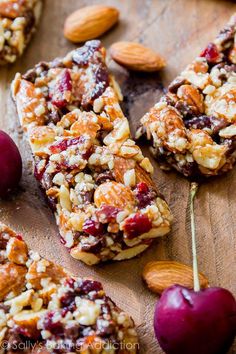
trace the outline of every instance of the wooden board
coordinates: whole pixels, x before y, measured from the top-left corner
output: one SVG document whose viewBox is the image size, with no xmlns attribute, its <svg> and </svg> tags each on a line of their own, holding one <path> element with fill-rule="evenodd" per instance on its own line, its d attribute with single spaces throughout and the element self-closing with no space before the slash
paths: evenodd
<svg viewBox="0 0 236 354">
<path fill-rule="evenodd" d="M 121 263 L 108 264 L 90 268 L 72 259 L 60 243 L 53 216 L 47 207 L 32 174 L 32 161 L 29 146 L 23 138 L 9 90 L 10 83 L 17 71 L 23 72 L 41 60 L 48 60 L 64 54 L 74 46 L 65 40 L 62 33 L 64 18 L 73 10 L 96 1 L 74 0 L 46 0 L 42 22 L 23 58 L 11 67 L 0 69 L 0 128 L 10 133 L 20 148 L 24 162 L 23 178 L 21 184 L 22 190 L 11 200 L 0 203 L 0 219 L 24 234 L 29 244 L 43 255 L 58 262 L 76 274 L 98 278 L 104 283 L 107 291 L 121 306 L 132 314 L 138 326 L 142 354 L 158 354 L 162 353 L 154 338 L 152 322 L 156 296 L 150 293 L 143 284 L 140 275 L 144 266 L 148 261 L 158 259 L 170 259 L 191 264 L 191 246 L 189 230 L 189 221 L 187 209 L 188 202 L 189 182 L 174 172 L 167 174 L 163 172 L 155 165 L 155 180 L 169 203 L 174 216 L 174 222 L 171 234 L 160 240 L 148 251 L 138 258 Z M 158 51 L 167 59 L 168 65 L 164 72 L 157 75 L 132 75 L 110 62 L 110 66 L 121 82 L 125 98 L 123 106 L 129 117 L 133 132 L 144 112 L 160 97 L 162 85 L 166 85 L 179 71 L 185 67 L 216 34 L 236 9 L 236 4 L 230 1 L 212 0 L 122 0 L 106 1 L 102 2 L 118 7 L 121 12 L 121 20 L 118 26 L 101 38 L 107 49 L 111 43 L 118 40 L 137 40 Z M 200 270 L 208 276 L 211 284 L 225 287 L 236 293 L 236 221 L 235 217 L 236 211 L 236 169 L 226 176 L 209 181 L 201 186 L 196 202 L 197 242 Z M 230 353 L 236 353 L 236 345 Z"/>
</svg>

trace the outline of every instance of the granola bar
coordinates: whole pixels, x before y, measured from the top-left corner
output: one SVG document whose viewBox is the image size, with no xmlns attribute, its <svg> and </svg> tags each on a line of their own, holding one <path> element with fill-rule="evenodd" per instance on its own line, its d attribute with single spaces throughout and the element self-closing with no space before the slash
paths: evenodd
<svg viewBox="0 0 236 354">
<path fill-rule="evenodd" d="M 170 229 L 171 216 L 168 206 L 158 191 L 151 178 L 153 168 L 149 160 L 144 157 L 140 149 L 131 138 L 129 125 L 119 105 L 120 91 L 113 78 L 109 75 L 105 62 L 105 50 L 99 41 L 89 41 L 82 47 L 70 52 L 64 59 L 57 59 L 49 63 L 42 62 L 22 76 L 17 74 L 12 86 L 13 97 L 16 102 L 20 122 L 27 133 L 34 157 L 35 167 L 35 175 L 46 195 L 49 203 L 55 213 L 62 240 L 72 256 L 90 265 L 104 261 L 129 259 L 144 251 L 156 237 L 166 234 Z"/>
<path fill-rule="evenodd" d="M 125 354 L 138 352 L 138 346 L 137 335 L 132 318 L 118 308 L 115 304 L 105 293 L 101 284 L 96 281 L 72 276 L 60 266 L 43 258 L 36 252 L 29 249 L 21 236 L 0 222 L 0 343 L 1 353 L 31 353 L 35 354 L 62 353 L 120 353 Z"/>
<path fill-rule="evenodd" d="M 141 126 L 137 133 L 137 138 L 144 134 L 152 143 L 152 152 L 163 169 L 172 167 L 187 177 L 206 176 L 213 176 L 222 174 L 232 169 L 236 158 L 236 39 L 236 16 L 235 14 L 213 42 L 209 43 L 202 53 L 170 84 L 167 92 L 161 99 L 141 120 Z"/>
<path fill-rule="evenodd" d="M 8 63 L 12 63 L 20 56 L 21 56 L 33 33 L 38 22 L 40 17 L 42 4 L 42 0 L 0 0 L 0 66 Z"/>
</svg>

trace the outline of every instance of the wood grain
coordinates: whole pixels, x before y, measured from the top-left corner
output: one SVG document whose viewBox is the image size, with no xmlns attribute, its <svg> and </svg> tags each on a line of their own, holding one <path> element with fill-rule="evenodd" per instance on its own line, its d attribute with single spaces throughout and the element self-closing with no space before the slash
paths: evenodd
<svg viewBox="0 0 236 354">
<path fill-rule="evenodd" d="M 161 354 L 162 352 L 155 341 L 152 323 L 153 311 L 156 297 L 147 290 L 143 284 L 140 275 L 145 264 L 150 260 L 169 259 L 191 264 L 191 246 L 189 229 L 188 204 L 189 181 L 173 172 L 167 174 L 162 172 L 155 163 L 155 179 L 170 205 L 174 216 L 173 230 L 169 236 L 161 240 L 142 256 L 133 260 L 90 268 L 72 259 L 60 243 L 53 216 L 47 207 L 31 172 L 32 166 L 30 150 L 19 126 L 14 106 L 10 97 L 9 86 L 17 70 L 23 72 L 41 60 L 48 60 L 64 54 L 74 47 L 63 38 L 62 31 L 64 19 L 72 11 L 87 4 L 98 3 L 98 1 L 68 0 L 66 1 L 46 0 L 42 23 L 25 54 L 15 65 L 0 69 L 0 128 L 10 133 L 19 146 L 24 162 L 24 171 L 20 192 L 9 201 L 0 202 L 0 219 L 24 234 L 29 244 L 43 255 L 65 266 L 75 274 L 99 278 L 103 282 L 108 293 L 114 298 L 116 302 L 132 314 L 138 326 L 142 354 Z M 236 9 L 236 4 L 230 1 L 210 0 L 121 0 L 107 1 L 102 2 L 118 7 L 121 12 L 121 21 L 114 29 L 101 39 L 107 48 L 116 40 L 134 40 L 139 41 L 159 52 L 167 59 L 168 65 L 164 71 L 157 75 L 130 74 L 110 61 L 109 65 L 122 85 L 124 96 L 123 108 L 128 116 L 133 132 L 143 113 L 160 97 L 163 85 L 167 85 L 189 61 L 195 57 L 199 52 L 224 24 Z M 210 284 L 226 287 L 236 294 L 236 261 L 236 222 L 235 218 L 236 210 L 236 169 L 226 176 L 209 181 L 201 186 L 196 200 L 197 244 L 200 270 L 208 276 Z M 236 353 L 236 346 L 229 352 Z M 149 149 L 143 147 L 147 155 Z"/>
</svg>

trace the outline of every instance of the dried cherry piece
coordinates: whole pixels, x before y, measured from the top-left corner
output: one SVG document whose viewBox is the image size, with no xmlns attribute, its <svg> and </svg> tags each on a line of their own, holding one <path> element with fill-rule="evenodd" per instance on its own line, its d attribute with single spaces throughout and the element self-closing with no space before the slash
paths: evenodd
<svg viewBox="0 0 236 354">
<path fill-rule="evenodd" d="M 96 184 L 98 184 L 99 185 L 108 181 L 114 180 L 114 177 L 111 171 L 108 170 L 108 171 L 103 172 L 98 174 L 98 175 L 95 180 Z"/>
<path fill-rule="evenodd" d="M 90 219 L 88 219 L 84 222 L 83 227 L 83 231 L 91 235 L 96 237 L 97 236 L 101 236 L 103 235 L 105 230 L 104 229 L 104 225 L 101 223 L 97 221 Z"/>
<path fill-rule="evenodd" d="M 100 321 L 100 319 L 98 319 L 96 329 L 97 334 L 102 337 L 106 337 L 112 335 L 114 332 L 115 334 L 116 326 L 113 320 L 108 321 L 107 319 L 104 323 L 102 316 Z"/>
<path fill-rule="evenodd" d="M 90 156 L 91 156 L 94 151 L 94 147 L 92 144 L 87 150 L 87 151 L 82 154 L 82 158 L 85 160 L 88 160 Z"/>
<path fill-rule="evenodd" d="M 36 162 L 34 169 L 34 175 L 37 180 L 40 181 L 42 180 L 44 172 L 45 172 L 46 166 L 40 170 L 39 171 L 38 165 Z"/>
<path fill-rule="evenodd" d="M 72 88 L 72 82 L 70 73 L 68 69 L 63 69 L 56 82 L 54 89 L 54 91 L 51 98 L 52 102 L 56 107 L 61 108 L 65 107 L 69 102 L 71 94 Z"/>
<path fill-rule="evenodd" d="M 141 210 L 141 208 L 145 208 L 146 206 L 151 204 L 151 203 L 157 196 L 157 194 L 155 190 L 154 190 L 150 187 L 145 182 L 142 182 L 138 183 L 134 191 L 136 199 L 138 200 L 138 206 Z"/>
<path fill-rule="evenodd" d="M 57 336 L 59 336 L 63 335 L 64 329 L 62 323 L 58 321 L 56 322 L 53 321 L 54 312 L 52 310 L 45 315 L 43 322 L 44 329 L 49 331 L 53 334 Z"/>
<path fill-rule="evenodd" d="M 219 61 L 220 57 L 220 53 L 217 48 L 217 46 L 213 43 L 209 43 L 207 47 L 204 49 L 200 55 L 201 57 L 205 57 L 208 62 L 211 63 L 215 63 Z"/>
<path fill-rule="evenodd" d="M 67 309 L 71 311 L 72 309 L 72 312 L 75 308 L 75 299 L 76 295 L 74 291 L 69 291 L 65 293 L 60 299 L 60 300 L 62 307 Z"/>
<path fill-rule="evenodd" d="M 86 41 L 85 45 L 79 48 L 73 53 L 73 57 L 72 58 L 73 62 L 79 65 L 80 66 L 86 66 L 91 58 L 94 54 L 95 52 L 99 50 L 101 46 L 101 42 L 98 40 L 97 40 Z"/>
<path fill-rule="evenodd" d="M 59 153 L 66 150 L 69 147 L 74 145 L 81 144 L 84 142 L 84 137 L 82 136 L 74 138 L 60 140 L 60 141 L 54 144 L 49 147 L 50 152 L 53 154 Z"/>
<path fill-rule="evenodd" d="M 70 288 L 74 288 L 75 280 L 76 279 L 71 278 L 67 278 L 65 282 L 65 284 L 69 286 Z"/>
<path fill-rule="evenodd" d="M 80 293 L 84 294 L 88 294 L 89 292 L 94 291 L 98 292 L 102 290 L 103 290 L 102 285 L 101 283 L 97 281 L 87 280 L 83 280 L 80 286 Z"/>
<path fill-rule="evenodd" d="M 213 135 L 218 133 L 220 129 L 221 129 L 227 126 L 229 124 L 223 119 L 222 119 L 212 116 L 202 115 L 204 116 L 194 117 L 192 118 L 184 121 L 186 128 L 191 129 L 189 128 L 198 129 L 205 129 L 207 128 L 211 130 Z"/>
<path fill-rule="evenodd" d="M 105 222 L 105 223 L 109 223 L 110 222 L 115 221 L 117 215 L 122 209 L 113 206 L 107 205 L 102 205 L 96 212 L 96 214 L 99 220 L 101 221 L 101 220 Z"/>
<path fill-rule="evenodd" d="M 152 224 L 147 215 L 145 215 L 140 213 L 136 213 L 135 215 L 126 219 L 124 227 L 124 230 L 127 236 L 127 238 L 131 239 L 139 236 L 147 232 L 149 232 L 152 227 Z"/>
</svg>

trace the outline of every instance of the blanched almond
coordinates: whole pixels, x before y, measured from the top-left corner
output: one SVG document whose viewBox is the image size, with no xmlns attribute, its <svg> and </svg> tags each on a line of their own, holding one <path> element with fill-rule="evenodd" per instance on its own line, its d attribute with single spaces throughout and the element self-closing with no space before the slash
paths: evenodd
<svg viewBox="0 0 236 354">
<path fill-rule="evenodd" d="M 158 261 L 154 262 L 149 262 L 145 267 L 142 275 L 145 282 L 150 290 L 156 293 L 160 294 L 167 288 L 172 285 L 177 284 L 188 287 L 189 288 L 193 288 L 193 270 L 191 267 L 181 263 L 173 261 Z M 201 273 L 199 273 L 199 277 L 200 283 L 201 288 L 206 288 L 209 284 L 207 278 Z"/>
<path fill-rule="evenodd" d="M 119 12 L 116 8 L 102 5 L 92 5 L 79 9 L 68 16 L 65 22 L 64 29 L 64 36 L 69 40 L 76 43 L 85 41 L 96 38 L 100 36 L 111 28 L 118 20 L 119 16 Z"/>
<path fill-rule="evenodd" d="M 156 53 L 152 50 L 138 43 L 132 42 L 127 42 L 124 41 L 120 42 L 116 42 L 111 46 L 110 51 L 112 59 L 122 66 L 126 67 L 131 70 L 148 72 L 152 72 L 157 71 L 163 68 L 166 64 L 165 60 L 160 55 Z"/>
</svg>

